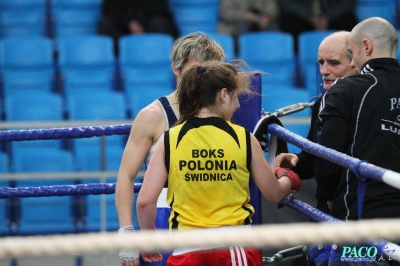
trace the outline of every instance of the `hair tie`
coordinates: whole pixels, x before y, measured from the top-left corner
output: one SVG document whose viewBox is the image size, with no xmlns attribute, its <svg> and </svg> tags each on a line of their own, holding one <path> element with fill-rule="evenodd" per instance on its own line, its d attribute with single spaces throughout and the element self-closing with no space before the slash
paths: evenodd
<svg viewBox="0 0 400 266">
<path fill-rule="evenodd" d="M 203 72 L 203 67 L 200 65 L 198 65 L 197 68 L 197 73 L 200 74 Z"/>
</svg>

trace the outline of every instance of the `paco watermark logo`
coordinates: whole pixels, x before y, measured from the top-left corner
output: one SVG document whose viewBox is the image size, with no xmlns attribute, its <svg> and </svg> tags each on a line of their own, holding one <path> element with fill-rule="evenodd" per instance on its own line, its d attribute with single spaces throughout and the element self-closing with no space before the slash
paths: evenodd
<svg viewBox="0 0 400 266">
<path fill-rule="evenodd" d="M 347 261 L 356 262 L 365 261 L 365 262 L 393 260 L 393 257 L 387 254 L 392 254 L 397 250 L 390 250 L 388 246 L 381 246 L 377 247 L 373 246 L 340 246 L 334 245 L 328 246 L 320 246 L 317 248 L 321 249 L 321 253 L 317 256 L 315 260 L 323 261 L 327 260 L 334 261 Z"/>
</svg>

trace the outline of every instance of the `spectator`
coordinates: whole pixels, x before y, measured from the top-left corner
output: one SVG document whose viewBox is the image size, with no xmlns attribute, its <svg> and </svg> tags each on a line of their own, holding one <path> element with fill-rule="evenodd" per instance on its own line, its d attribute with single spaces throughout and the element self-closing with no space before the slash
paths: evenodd
<svg viewBox="0 0 400 266">
<path fill-rule="evenodd" d="M 343 30 L 350 31 L 358 22 L 355 14 L 356 0 L 338 0 L 334 1 L 328 0 L 279 0 L 280 20 L 280 29 L 285 32 L 291 33 L 295 39 L 295 51 L 298 52 L 298 35 L 304 31 L 321 30 Z"/>
<path fill-rule="evenodd" d="M 115 200 L 120 226 L 120 231 L 123 235 L 134 231 L 132 209 L 134 198 L 133 183 L 144 161 L 147 166 L 151 159 L 154 149 L 156 143 L 159 138 L 169 127 L 174 125 L 179 117 L 179 109 L 177 95 L 176 91 L 169 95 L 160 97 L 140 111 L 133 122 L 131 130 L 123 155 L 117 179 L 115 195 Z M 225 55 L 221 46 L 205 34 L 194 33 L 185 36 L 176 40 L 171 51 L 172 70 L 176 77 L 179 84 L 182 73 L 192 65 L 211 60 L 223 60 Z M 166 201 L 166 188 L 162 197 L 160 195 L 156 223 L 162 228 L 168 228 L 168 220 L 170 209 Z M 123 250 L 120 252 L 121 264 L 125 266 L 139 265 L 139 252 L 136 250 Z M 158 265 L 165 265 L 165 261 L 161 261 Z"/>
<path fill-rule="evenodd" d="M 282 168 L 276 169 L 278 180 L 266 161 L 257 139 L 247 130 L 230 122 L 234 112 L 240 107 L 239 96 L 243 93 L 250 93 L 249 78 L 244 78 L 244 71 L 232 64 L 216 61 L 210 61 L 198 66 L 192 66 L 183 73 L 177 92 L 178 96 L 180 118 L 175 126 L 164 133 L 157 143 L 137 201 L 138 219 L 142 230 L 154 230 L 155 211 L 157 199 L 163 188 L 164 184 L 168 182 L 167 200 L 171 207 L 170 229 L 181 230 L 206 230 L 212 228 L 213 232 L 235 226 L 237 230 L 250 225 L 254 209 L 250 204 L 249 181 L 251 177 L 266 199 L 276 203 L 280 202 L 293 190 L 297 191 L 301 184 L 299 177 L 292 171 Z M 236 265 L 235 257 L 239 265 L 263 266 L 260 250 L 253 247 L 222 248 L 191 248 L 177 249 L 168 259 L 168 265 L 200 265 L 221 266 Z M 146 261 L 158 261 L 160 253 L 141 253 Z"/>
<path fill-rule="evenodd" d="M 321 43 L 318 50 L 318 61 L 323 82 L 323 90 L 328 91 L 336 80 L 336 79 L 357 73 L 351 63 L 352 57 L 347 47 L 349 32 L 345 31 L 339 31 L 327 36 Z M 301 179 L 309 179 L 315 176 L 314 165 L 315 156 L 304 151 L 300 152 L 302 153 L 296 154 L 280 153 L 275 160 L 275 166 L 292 168 L 297 173 L 298 173 Z M 320 122 L 318 119 L 318 114 L 320 105 L 322 98 L 322 94 L 314 104 L 312 110 L 311 124 L 307 139 L 314 142 L 318 142 L 318 138 L 317 136 L 320 129 Z M 317 190 L 317 208 L 326 213 L 330 213 L 325 198 L 320 196 Z"/>
<path fill-rule="evenodd" d="M 108 35 L 112 37 L 114 41 L 114 49 L 117 56 L 118 54 L 118 40 L 122 35 L 149 33 L 161 33 L 168 34 L 176 38 L 178 37 L 179 33 L 172 13 L 169 8 L 168 0 L 103 0 L 101 11 L 101 17 L 98 24 L 98 33 L 102 35 Z"/>
<path fill-rule="evenodd" d="M 400 110 L 398 102 L 400 98 L 400 66 L 396 58 L 396 52 L 398 48 L 398 36 L 395 28 L 387 21 L 381 18 L 374 17 L 361 21 L 350 33 L 348 48 L 353 57 L 352 64 L 360 74 L 339 79 L 325 95 L 322 101 L 319 117 L 321 121 L 321 135 L 319 140 L 320 144 L 359 159 L 368 161 L 370 163 L 400 173 L 400 142 L 398 120 L 400 116 Z M 362 219 L 387 218 L 400 218 L 400 190 L 370 178 L 365 179 L 365 194 L 363 198 L 359 198 L 363 193 L 359 190 L 364 186 L 359 187 L 359 181 L 354 172 L 318 157 L 315 160 L 315 168 L 318 186 L 331 208 L 331 215 L 344 221 Z M 362 206 L 358 206 L 357 201 L 361 199 Z"/>
<path fill-rule="evenodd" d="M 235 39 L 237 51 L 237 40 L 239 35 L 248 32 L 253 32 L 271 30 L 279 30 L 277 20 L 278 12 L 276 0 L 221 0 L 220 13 L 220 22 L 217 29 L 218 32 L 232 35 Z"/>
</svg>

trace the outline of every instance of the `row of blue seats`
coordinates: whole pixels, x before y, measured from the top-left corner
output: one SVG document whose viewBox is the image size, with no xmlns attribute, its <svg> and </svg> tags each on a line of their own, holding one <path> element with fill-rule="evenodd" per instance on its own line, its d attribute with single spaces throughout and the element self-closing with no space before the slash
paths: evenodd
<svg viewBox="0 0 400 266">
<path fill-rule="evenodd" d="M 102 0 L 88 0 L 84 1 L 76 0 L 37 0 L 17 1 L 7 0 L 0 2 L 0 37 L 8 36 L 33 35 L 39 35 L 48 36 L 56 38 L 64 36 L 70 36 L 80 34 L 96 34 L 96 25 L 100 17 Z M 171 0 L 169 4 L 172 11 L 176 19 L 177 26 L 182 36 L 194 30 L 209 31 L 215 32 L 217 26 L 220 0 L 194 1 Z"/>
<path fill-rule="evenodd" d="M 155 87 L 147 86 L 145 90 L 135 90 L 128 93 L 117 91 L 113 91 L 97 90 L 93 89 L 89 90 L 83 90 L 71 93 L 64 97 L 59 94 L 51 92 L 28 90 L 24 92 L 9 95 L 3 99 L 2 114 L 2 120 L 10 122 L 14 121 L 49 121 L 58 122 L 62 121 L 103 120 L 118 120 L 133 119 L 141 109 L 149 104 L 159 97 L 169 95 L 173 91 L 168 87 Z"/>
<path fill-rule="evenodd" d="M 174 80 L 171 69 L 169 55 L 173 40 L 171 36 L 159 34 L 148 34 L 141 36 L 127 36 L 121 39 L 121 56 L 118 60 L 114 57 L 111 37 L 93 35 L 60 39 L 55 45 L 50 38 L 42 37 L 13 37 L 0 40 L 0 72 L 3 97 L 25 91 L 35 91 L 58 92 L 64 96 L 85 90 L 118 91 L 124 90 L 128 95 L 132 90 L 150 89 L 154 87 L 163 87 L 174 88 Z M 124 89 L 120 89 L 119 82 L 121 82 Z"/>
<path fill-rule="evenodd" d="M 112 47 L 112 41 L 110 37 L 94 35 L 61 38 L 54 44 L 51 39 L 44 37 L 17 37 L 0 39 L 0 74 L 2 78 L 2 87 L 3 95 L 13 93 L 21 89 L 40 90 L 62 92 L 63 94 L 86 89 L 131 91 L 151 87 L 168 86 L 174 90 L 175 81 L 171 71 L 169 54 L 173 44 L 173 39 L 170 35 L 150 34 L 123 36 L 120 41 L 120 58 L 114 58 Z M 304 32 L 300 38 L 300 49 L 298 57 L 294 52 L 294 41 L 292 35 L 281 32 L 246 33 L 239 37 L 240 48 L 238 56 L 234 52 L 234 42 L 232 36 L 224 34 L 211 34 L 223 47 L 228 56 L 228 60 L 238 57 L 243 59 L 248 63 L 252 70 L 259 70 L 269 75 L 263 76 L 267 86 L 284 85 L 297 86 L 298 72 L 305 81 L 305 87 L 310 87 L 315 91 L 315 71 L 318 46 L 323 37 L 327 36 L 332 31 Z"/>
<path fill-rule="evenodd" d="M 0 15 L 0 36 L 21 35 L 31 34 L 55 37 L 68 36 L 79 34 L 92 34 L 96 33 L 96 24 L 99 19 L 100 14 L 101 0 L 88 0 L 84 1 L 76 0 L 33 0 L 21 1 L 5 0 L 0 3 L 1 10 Z M 217 27 L 220 4 L 220 0 L 211 0 L 203 1 L 193 0 L 189 1 L 177 0 L 170 0 L 170 6 L 182 36 L 190 32 L 199 30 L 209 32 L 215 32 Z M 359 0 L 355 9 L 357 17 L 360 21 L 371 16 L 379 16 L 385 18 L 396 27 L 398 26 L 398 16 L 399 6 L 397 0 L 381 0 L 377 1 L 365 0 Z"/>
<path fill-rule="evenodd" d="M 64 94 L 85 89 L 108 90 L 119 90 L 129 92 L 149 87 L 163 87 L 168 86 L 174 90 L 175 82 L 170 66 L 169 54 L 173 44 L 173 39 L 170 35 L 158 34 L 145 34 L 121 37 L 120 44 L 121 53 L 119 58 L 115 58 L 112 47 L 112 41 L 110 37 L 95 35 L 60 38 L 55 44 L 47 37 L 20 37 L 0 39 L 0 74 L 2 78 L 2 96 L 23 89 L 53 91 L 60 92 Z M 322 39 L 333 31 L 313 31 L 302 33 L 299 38 L 299 51 L 297 56 L 294 52 L 293 38 L 290 34 L 279 32 L 248 33 L 239 36 L 239 55 L 234 53 L 234 42 L 232 36 L 224 34 L 210 35 L 222 45 L 228 56 L 228 60 L 238 57 L 244 59 L 250 66 L 252 70 L 260 70 L 268 75 L 264 76 L 265 87 L 279 85 L 305 87 L 314 95 L 317 73 L 316 61 L 318 54 L 318 47 Z"/>
<path fill-rule="evenodd" d="M 173 44 L 173 39 L 170 35 L 158 34 L 145 34 L 121 37 L 120 46 L 121 53 L 119 58 L 115 58 L 112 47 L 112 41 L 110 37 L 94 35 L 61 38 L 54 44 L 50 38 L 42 37 L 20 37 L 0 39 L 0 75 L 2 79 L 2 91 L 3 95 L 23 89 L 52 91 L 68 93 L 85 89 L 108 90 L 119 90 L 129 92 L 149 87 L 163 87 L 168 86 L 173 90 L 175 86 L 175 81 L 171 71 L 169 54 Z M 211 34 L 223 47 L 228 56 L 228 60 L 238 57 L 244 59 L 250 66 L 252 70 L 260 70 L 267 74 L 263 79 L 266 87 L 279 85 L 305 87 L 313 94 L 316 88 L 317 70 L 316 61 L 318 54 L 318 47 L 322 39 L 333 31 L 313 31 L 302 33 L 299 37 L 299 51 L 297 55 L 294 53 L 293 38 L 290 34 L 279 32 L 248 33 L 240 36 L 239 41 L 240 48 L 238 54 L 234 54 L 234 42 L 232 36 L 224 34 Z M 400 59 L 400 49 L 396 55 Z"/>
<path fill-rule="evenodd" d="M 0 3 L 1 10 L 0 15 L 0 36 L 23 36 L 28 35 L 57 37 L 67 35 L 73 35 L 81 33 L 95 33 L 96 25 L 100 15 L 100 8 L 102 0 L 87 0 L 83 1 L 75 0 L 29 0 L 21 1 L 5 0 Z"/>
<path fill-rule="evenodd" d="M 12 147 L 11 151 L 0 152 L 0 187 L 32 187 L 61 185 L 66 186 L 79 184 L 116 183 L 116 176 L 101 177 L 97 176 L 75 179 L 74 174 L 89 172 L 112 171 L 118 171 L 127 137 L 128 136 L 113 136 L 99 137 L 65 140 L 43 140 L 8 142 L 2 145 Z M 83 197 L 74 197 L 70 196 L 10 199 L 4 199 L 0 201 L 0 235 L 66 233 L 107 230 L 116 231 L 119 227 L 117 215 L 115 208 L 114 195 L 91 195 Z M 58 172 L 70 172 L 73 178 L 57 177 Z M 14 179 L 8 176 L 10 174 L 25 174 L 26 177 Z M 27 173 L 40 173 L 37 178 L 33 178 Z M 42 176 L 47 173 L 47 177 Z"/>
<path fill-rule="evenodd" d="M 90 195 L 83 197 L 64 196 L 62 197 L 46 197 L 11 199 L 2 199 L 0 202 L 0 236 L 11 235 L 53 234 L 68 233 L 108 231 L 116 231 L 119 227 L 113 193 L 106 195 Z M 18 182 L 21 187 L 30 186 L 37 187 L 43 183 L 31 181 L 32 182 Z M 77 185 L 73 182 L 66 182 L 54 180 L 50 185 Z M 102 210 L 106 210 L 105 220 L 102 216 Z M 108 183 L 115 183 L 115 179 L 109 179 Z M 91 180 L 91 182 L 98 183 L 98 180 Z M 101 204 L 104 200 L 105 197 L 105 204 Z"/>
<path fill-rule="evenodd" d="M 123 92 L 111 91 L 82 91 L 65 99 L 59 94 L 44 92 L 39 92 L 11 95 L 4 100 L 4 110 L 5 122 L 26 122 L 25 128 L 38 128 L 33 125 L 29 125 L 29 122 L 47 122 L 59 123 L 70 121 L 87 121 L 87 126 L 96 125 L 96 121 L 122 121 L 128 119 L 133 119 L 142 108 L 149 104 L 155 99 L 163 95 L 168 95 L 171 91 L 167 88 L 158 90 L 149 88 L 151 90 L 138 90 L 136 95 L 128 100 Z M 3 150 L 10 154 L 12 159 L 17 150 L 23 150 L 26 148 L 66 148 L 74 151 L 78 158 L 84 156 L 88 156 L 92 153 L 100 154 L 101 138 L 71 139 L 68 144 L 59 140 L 43 141 L 32 141 L 3 143 Z M 264 88 L 261 99 L 263 110 L 272 112 L 280 108 L 300 102 L 307 102 L 311 99 L 307 91 L 294 87 L 276 86 L 272 88 Z M 120 136 L 111 136 L 106 138 L 107 147 L 118 147 L 117 152 L 121 151 L 125 144 L 125 140 Z M 310 110 L 293 114 L 292 116 L 301 116 L 306 117 L 310 115 Z M 87 148 L 96 148 L 95 152 Z M 133 116 L 128 116 L 130 110 Z M 127 102 L 131 103 L 129 108 Z"/>
</svg>

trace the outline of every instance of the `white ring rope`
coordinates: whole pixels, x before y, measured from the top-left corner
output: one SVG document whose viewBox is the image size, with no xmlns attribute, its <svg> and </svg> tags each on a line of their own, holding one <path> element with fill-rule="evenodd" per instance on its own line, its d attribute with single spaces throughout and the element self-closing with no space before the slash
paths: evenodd
<svg viewBox="0 0 400 266">
<path fill-rule="evenodd" d="M 73 255 L 94 254 L 104 252 L 112 252 L 121 249 L 138 249 L 143 251 L 160 250 L 171 250 L 175 248 L 202 247 L 220 247 L 227 246 L 286 247 L 300 244 L 305 245 L 320 243 L 325 244 L 344 244 L 366 242 L 381 239 L 392 241 L 400 240 L 400 219 L 376 219 L 372 220 L 352 221 L 340 224 L 322 223 L 308 223 L 273 225 L 257 225 L 240 229 L 236 228 L 221 230 L 216 229 L 187 231 L 176 231 L 160 230 L 156 232 L 150 231 L 137 231 L 133 234 L 123 235 L 116 233 L 93 233 L 69 235 L 36 236 L 20 237 L 5 237 L 0 242 L 0 258 L 9 258 L 13 257 Z M 400 249 L 393 253 L 393 258 L 400 261 Z"/>
</svg>

